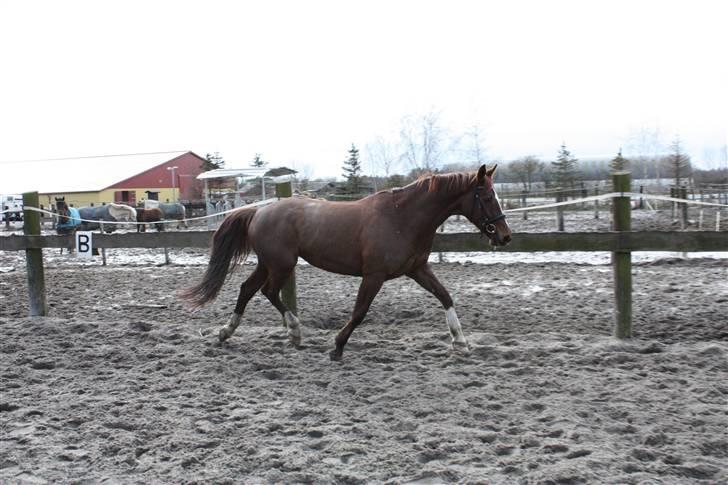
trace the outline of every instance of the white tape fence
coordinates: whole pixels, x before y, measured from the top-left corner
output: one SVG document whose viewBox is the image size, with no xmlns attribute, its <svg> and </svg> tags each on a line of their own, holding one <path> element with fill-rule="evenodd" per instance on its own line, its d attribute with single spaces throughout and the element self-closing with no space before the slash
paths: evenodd
<svg viewBox="0 0 728 485">
<path fill-rule="evenodd" d="M 504 210 L 505 213 L 514 213 L 539 210 L 579 204 L 610 199 L 617 197 L 626 197 L 657 200 L 684 204 L 715 207 L 722 208 L 728 208 L 727 204 L 699 201 L 645 193 L 625 192 L 612 192 L 603 194 L 565 201 L 539 205 L 516 208 Z M 220 212 L 214 214 L 184 219 L 187 221 L 197 221 L 220 217 L 244 208 L 263 206 L 276 202 L 280 198 L 271 198 L 265 200 Z M 122 224 L 126 225 L 133 224 L 139 225 L 148 224 L 166 224 L 179 223 L 179 220 L 168 220 L 154 221 L 150 223 L 144 222 L 104 221 L 80 219 L 81 222 L 111 224 Z M 45 210 L 33 207 L 25 207 L 24 210 L 29 210 L 44 214 L 53 217 L 59 217 L 58 213 Z M 13 213 L 19 212 L 16 210 L 8 210 L 4 211 L 0 211 L 0 214 Z"/>
</svg>

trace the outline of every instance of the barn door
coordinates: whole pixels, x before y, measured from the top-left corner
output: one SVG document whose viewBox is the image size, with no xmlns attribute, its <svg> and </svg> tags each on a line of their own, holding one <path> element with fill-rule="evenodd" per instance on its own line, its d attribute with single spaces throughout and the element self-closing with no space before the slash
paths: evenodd
<svg viewBox="0 0 728 485">
<path fill-rule="evenodd" d="M 114 191 L 114 202 L 128 205 L 132 206 L 136 206 L 136 191 Z"/>
</svg>

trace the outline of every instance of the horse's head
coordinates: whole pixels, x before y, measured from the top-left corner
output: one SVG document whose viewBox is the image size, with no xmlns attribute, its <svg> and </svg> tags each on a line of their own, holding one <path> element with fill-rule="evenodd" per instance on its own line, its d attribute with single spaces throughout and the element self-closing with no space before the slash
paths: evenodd
<svg viewBox="0 0 728 485">
<path fill-rule="evenodd" d="M 55 197 L 56 209 L 58 213 L 58 214 L 67 216 L 69 215 L 69 211 L 68 206 L 65 201 L 65 196 L 61 196 L 63 197 Z"/>
<path fill-rule="evenodd" d="M 512 233 L 506 221 L 494 188 L 493 178 L 497 165 L 488 170 L 483 164 L 476 173 L 476 183 L 474 189 L 466 194 L 462 200 L 462 213 L 490 239 L 491 245 L 496 246 L 504 246 L 510 242 Z"/>
</svg>

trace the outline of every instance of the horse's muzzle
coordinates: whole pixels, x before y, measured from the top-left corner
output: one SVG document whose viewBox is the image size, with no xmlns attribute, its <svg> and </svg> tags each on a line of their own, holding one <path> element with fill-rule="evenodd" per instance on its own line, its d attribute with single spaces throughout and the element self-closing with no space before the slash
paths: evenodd
<svg viewBox="0 0 728 485">
<path fill-rule="evenodd" d="M 496 231 L 490 239 L 491 246 L 495 247 L 508 245 L 512 239 L 510 233 L 502 236 Z"/>
</svg>

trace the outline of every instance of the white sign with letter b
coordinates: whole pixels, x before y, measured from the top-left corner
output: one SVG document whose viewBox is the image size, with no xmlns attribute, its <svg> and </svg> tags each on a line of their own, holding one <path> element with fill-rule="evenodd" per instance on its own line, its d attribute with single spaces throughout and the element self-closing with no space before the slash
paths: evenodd
<svg viewBox="0 0 728 485">
<path fill-rule="evenodd" d="M 77 231 L 75 234 L 76 245 L 77 255 L 78 258 L 91 258 L 93 246 L 92 245 L 92 231 Z"/>
</svg>

